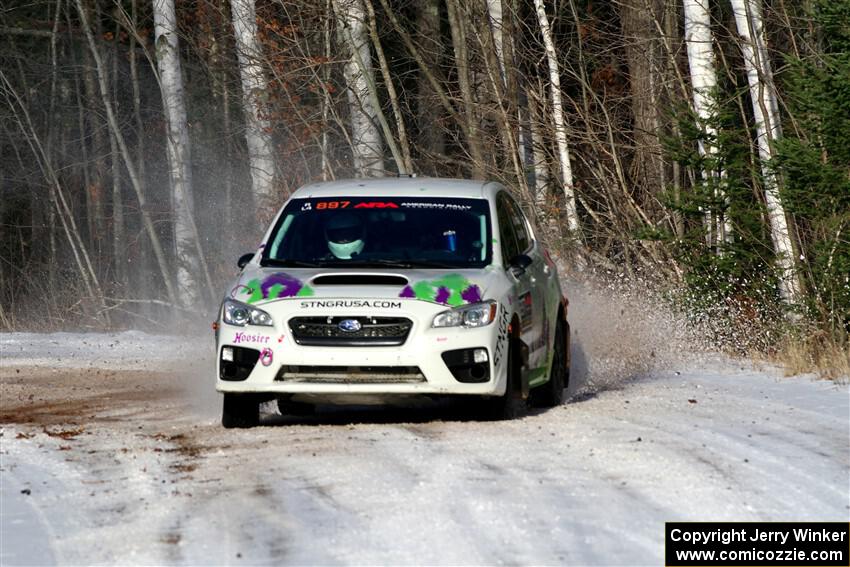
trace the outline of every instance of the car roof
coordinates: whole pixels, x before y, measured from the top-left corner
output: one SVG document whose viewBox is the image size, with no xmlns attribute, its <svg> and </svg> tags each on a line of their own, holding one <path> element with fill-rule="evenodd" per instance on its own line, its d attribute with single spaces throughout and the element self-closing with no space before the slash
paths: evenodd
<svg viewBox="0 0 850 567">
<path fill-rule="evenodd" d="M 497 183 L 484 181 L 425 177 L 385 177 L 375 178 L 349 179 L 315 183 L 300 188 L 292 194 L 290 198 L 307 198 L 363 195 L 389 197 L 409 197 L 413 196 L 422 197 L 489 198 L 502 186 Z"/>
</svg>

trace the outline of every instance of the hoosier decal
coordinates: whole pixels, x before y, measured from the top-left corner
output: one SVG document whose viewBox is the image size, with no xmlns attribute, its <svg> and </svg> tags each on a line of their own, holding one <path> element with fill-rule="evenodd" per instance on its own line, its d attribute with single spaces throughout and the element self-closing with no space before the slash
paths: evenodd
<svg viewBox="0 0 850 567">
<path fill-rule="evenodd" d="M 245 343 L 256 343 L 265 344 L 269 342 L 270 338 L 269 336 L 260 335 L 256 334 L 250 334 L 243 332 L 236 332 L 233 341 L 234 344 Z"/>
</svg>

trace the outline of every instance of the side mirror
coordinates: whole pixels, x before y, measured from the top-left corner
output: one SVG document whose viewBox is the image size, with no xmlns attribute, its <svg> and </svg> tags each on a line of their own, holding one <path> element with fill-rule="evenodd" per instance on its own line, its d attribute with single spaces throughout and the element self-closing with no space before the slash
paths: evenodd
<svg viewBox="0 0 850 567">
<path fill-rule="evenodd" d="M 248 253 L 243 255 L 239 258 L 237 262 L 237 266 L 241 269 L 245 267 L 254 257 L 254 253 Z"/>
<path fill-rule="evenodd" d="M 509 268 L 514 275 L 518 277 L 522 275 L 525 271 L 532 263 L 533 261 L 531 257 L 525 254 L 520 254 L 511 259 L 509 264 Z"/>
</svg>

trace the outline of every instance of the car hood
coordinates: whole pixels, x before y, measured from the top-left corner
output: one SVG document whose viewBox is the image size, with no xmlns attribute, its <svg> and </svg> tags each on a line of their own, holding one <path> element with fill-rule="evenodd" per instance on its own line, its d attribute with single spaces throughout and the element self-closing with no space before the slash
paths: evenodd
<svg viewBox="0 0 850 567">
<path fill-rule="evenodd" d="M 267 268 L 249 265 L 242 272 L 229 293 L 229 297 L 254 305 L 262 305 L 287 299 L 308 297 L 359 298 L 394 298 L 415 299 L 442 305 L 455 306 L 481 301 L 488 298 L 499 278 L 505 276 L 491 266 L 482 269 L 460 270 L 442 270 L 326 269 L 293 269 Z"/>
</svg>

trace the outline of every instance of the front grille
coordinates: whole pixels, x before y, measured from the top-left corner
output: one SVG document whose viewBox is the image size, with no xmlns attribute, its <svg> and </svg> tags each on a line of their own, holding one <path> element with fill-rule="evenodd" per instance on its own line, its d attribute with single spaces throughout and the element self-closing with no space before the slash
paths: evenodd
<svg viewBox="0 0 850 567">
<path fill-rule="evenodd" d="M 277 381 L 308 383 L 346 384 L 382 384 L 405 383 L 418 383 L 425 382 L 425 378 L 418 366 L 308 366 L 288 365 L 281 368 L 276 378 Z"/>
<path fill-rule="evenodd" d="M 296 317 L 289 320 L 289 327 L 295 341 L 298 345 L 315 346 L 395 346 L 403 344 L 406 340 L 412 326 L 411 320 L 402 317 L 336 316 L 316 316 L 312 317 Z M 347 331 L 340 328 L 340 323 L 345 320 L 354 320 L 360 325 L 359 331 Z"/>
</svg>

